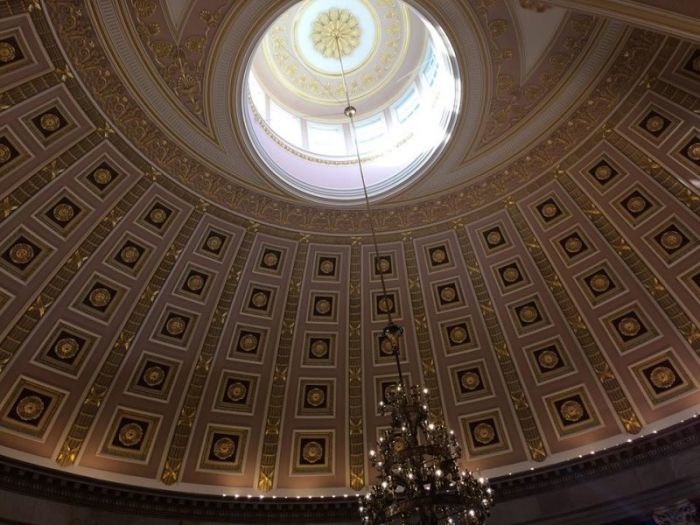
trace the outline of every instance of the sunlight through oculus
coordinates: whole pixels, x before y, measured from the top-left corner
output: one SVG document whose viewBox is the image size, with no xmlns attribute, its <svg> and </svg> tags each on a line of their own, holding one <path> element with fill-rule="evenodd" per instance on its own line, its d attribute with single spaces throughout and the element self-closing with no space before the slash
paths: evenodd
<svg viewBox="0 0 700 525">
<path fill-rule="evenodd" d="M 409 5 L 399 0 L 307 0 L 295 4 L 272 21 L 258 42 L 248 64 L 242 97 L 247 132 L 265 172 L 287 191 L 319 202 L 354 205 L 364 196 L 356 159 L 355 139 L 361 156 L 370 197 L 391 194 L 417 178 L 435 159 L 449 139 L 460 104 L 460 80 L 452 47 L 442 30 Z M 354 132 L 345 114 L 346 93 L 341 72 L 341 61 L 346 74 L 348 95 L 357 111 Z"/>
</svg>

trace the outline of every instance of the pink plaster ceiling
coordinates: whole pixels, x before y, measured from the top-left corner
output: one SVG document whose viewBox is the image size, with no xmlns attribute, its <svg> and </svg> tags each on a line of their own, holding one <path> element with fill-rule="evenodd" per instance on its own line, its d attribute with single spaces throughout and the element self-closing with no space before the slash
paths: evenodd
<svg viewBox="0 0 700 525">
<path fill-rule="evenodd" d="M 11 1 L 0 7 L 1 82 L 0 143 L 0 453 L 104 479 L 199 492 L 327 493 L 362 488 L 370 481 L 366 455 L 385 420 L 374 409 L 395 376 L 378 336 L 386 318 L 378 308 L 380 266 L 406 334 L 402 357 L 407 376 L 431 388 L 434 418 L 444 418 L 460 437 L 469 466 L 498 474 L 558 461 L 672 424 L 698 409 L 700 366 L 698 232 L 699 52 L 695 45 L 633 28 L 606 34 L 613 22 L 568 14 L 552 46 L 524 82 L 517 35 L 494 36 L 493 20 L 513 21 L 512 14 L 465 5 L 460 16 L 474 16 L 482 30 L 489 88 L 477 147 L 454 140 L 445 158 L 465 159 L 493 148 L 555 107 L 557 86 L 583 78 L 586 88 L 545 133 L 535 133 L 495 172 L 473 180 L 463 173 L 450 193 L 384 202 L 378 217 L 382 265 L 376 264 L 363 214 L 355 210 L 323 209 L 270 192 L 264 178 L 254 172 L 244 186 L 207 167 L 172 131 L 178 124 L 144 106 L 137 82 L 108 49 L 103 24 L 92 4 L 60 1 L 27 10 L 31 3 Z M 282 2 L 203 3 L 185 13 L 179 36 L 159 3 L 115 1 L 131 24 L 148 13 L 173 40 L 207 32 L 214 43 L 221 29 L 276 11 Z M 160 76 L 161 90 L 204 135 L 211 132 L 206 113 Z M 593 73 L 578 68 L 587 50 L 600 49 L 607 37 L 613 44 L 602 67 Z M 188 61 L 203 59 L 198 102 L 207 108 L 207 61 L 214 53 L 208 43 Z M 498 77 L 507 73 L 517 85 L 499 92 Z M 134 41 L 142 61 L 153 64 L 153 55 Z M 307 454 L 311 442 L 321 445 L 322 457 Z M 569 63 L 560 57 L 561 49 L 577 50 Z M 505 49 L 513 49 L 512 57 L 493 58 Z M 497 118 L 506 103 L 507 124 Z"/>
</svg>

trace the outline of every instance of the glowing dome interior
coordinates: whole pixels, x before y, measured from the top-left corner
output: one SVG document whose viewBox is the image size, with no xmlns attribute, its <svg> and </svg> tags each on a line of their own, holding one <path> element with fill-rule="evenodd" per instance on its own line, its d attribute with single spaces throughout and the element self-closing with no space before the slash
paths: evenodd
<svg viewBox="0 0 700 525">
<path fill-rule="evenodd" d="M 243 96 L 249 137 L 265 168 L 288 190 L 318 200 L 347 203 L 362 197 L 361 181 L 358 173 L 355 140 L 362 159 L 369 196 L 385 194 L 404 185 L 432 160 L 447 140 L 460 102 L 460 83 L 452 48 L 442 31 L 406 3 L 374 0 L 308 0 L 294 5 L 283 13 L 267 28 L 250 59 Z M 350 100 L 357 109 L 355 132 L 343 112 L 347 104 L 346 85 Z"/>
</svg>

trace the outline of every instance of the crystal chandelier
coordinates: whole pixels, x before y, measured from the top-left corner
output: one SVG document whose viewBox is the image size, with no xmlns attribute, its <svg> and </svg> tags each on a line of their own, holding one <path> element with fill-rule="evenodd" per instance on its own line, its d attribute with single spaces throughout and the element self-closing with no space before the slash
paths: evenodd
<svg viewBox="0 0 700 525">
<path fill-rule="evenodd" d="M 388 403 L 380 402 L 380 413 L 391 416 L 391 425 L 379 440 L 377 450 L 370 450 L 370 462 L 375 467 L 378 481 L 358 502 L 362 523 L 377 525 L 420 525 L 456 524 L 479 525 L 484 523 L 493 505 L 493 492 L 485 478 L 473 476 L 471 472 L 459 468 L 458 461 L 462 455 L 454 431 L 450 430 L 441 422 L 432 420 L 429 409 L 427 389 L 416 385 L 405 384 L 401 370 L 399 341 L 404 329 L 393 322 L 391 313 L 387 312 L 388 323 L 382 332 L 391 345 L 397 369 L 397 385 L 387 398 Z M 376 234 L 355 127 L 356 108 L 351 104 L 341 52 L 340 37 L 336 33 L 335 38 L 347 105 L 344 112 L 350 123 L 376 260 L 380 260 Z M 388 298 L 383 271 L 379 271 L 383 302 Z"/>
</svg>

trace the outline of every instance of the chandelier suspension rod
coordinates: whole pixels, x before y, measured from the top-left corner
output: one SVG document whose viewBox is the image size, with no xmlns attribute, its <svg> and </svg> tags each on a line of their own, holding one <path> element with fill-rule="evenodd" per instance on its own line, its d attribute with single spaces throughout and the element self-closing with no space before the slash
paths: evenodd
<svg viewBox="0 0 700 525">
<path fill-rule="evenodd" d="M 354 146 L 361 180 L 365 203 L 371 234 L 375 257 L 378 261 L 380 257 L 376 231 L 366 183 L 362 161 L 357 138 L 356 126 L 354 118 L 356 112 L 356 108 L 351 103 L 338 35 L 335 35 L 335 38 L 341 74 L 347 106 L 344 111 L 350 122 Z M 383 270 L 378 267 L 382 293 L 382 302 L 387 308 L 387 316 L 388 324 L 387 328 L 393 327 L 394 323 L 389 306 L 387 289 Z M 398 343 L 398 338 L 390 338 L 393 354 L 395 358 L 397 368 L 399 385 L 403 388 L 403 377 L 400 362 L 400 353 Z M 389 337 L 389 334 L 385 332 L 385 336 Z"/>
</svg>

